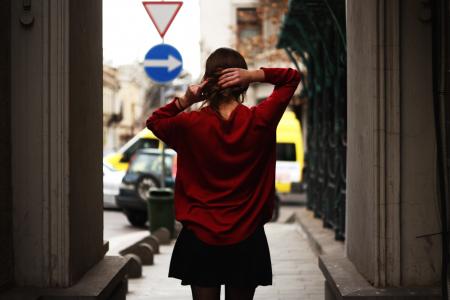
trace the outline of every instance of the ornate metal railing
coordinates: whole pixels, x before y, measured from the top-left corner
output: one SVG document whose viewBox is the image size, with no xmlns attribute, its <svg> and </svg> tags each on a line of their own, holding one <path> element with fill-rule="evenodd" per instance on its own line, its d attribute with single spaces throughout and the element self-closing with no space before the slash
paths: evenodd
<svg viewBox="0 0 450 300">
<path fill-rule="evenodd" d="M 315 217 L 322 218 L 324 226 L 334 229 L 336 239 L 343 240 L 345 236 L 346 161 L 346 58 L 345 15 L 345 0 L 290 0 L 289 10 L 284 19 L 278 45 L 279 49 L 283 47 L 297 68 L 301 62 L 307 69 L 303 83 L 302 97 L 308 100 L 307 121 L 306 127 L 307 133 L 307 144 L 305 156 L 305 178 L 307 189 L 307 207 L 314 211 Z"/>
</svg>

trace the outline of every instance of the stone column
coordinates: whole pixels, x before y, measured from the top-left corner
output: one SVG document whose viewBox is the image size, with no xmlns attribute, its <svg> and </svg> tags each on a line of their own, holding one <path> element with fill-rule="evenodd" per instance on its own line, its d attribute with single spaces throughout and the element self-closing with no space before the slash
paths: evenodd
<svg viewBox="0 0 450 300">
<path fill-rule="evenodd" d="M 10 0 L 11 9 L 7 12 L 10 21 L 11 39 L 6 45 L 11 51 L 10 75 L 11 93 L 11 148 L 12 216 L 13 221 L 12 234 L 14 257 L 13 261 L 15 290 L 0 295 L 0 299 L 19 299 L 22 292 L 44 297 L 58 295 L 59 298 L 84 296 L 90 299 L 106 299 L 113 295 L 119 299 L 124 299 L 125 262 L 122 258 L 104 257 L 108 246 L 103 242 L 102 164 L 102 0 L 44 0 L 22 1 Z M 0 30 L 2 42 L 5 37 Z M 5 224 L 0 223 L 2 230 Z"/>
<path fill-rule="evenodd" d="M 419 239 L 421 235 L 440 232 L 439 210 L 437 197 L 435 144 L 432 90 L 431 21 L 423 17 L 431 14 L 421 0 L 347 0 L 348 84 L 348 133 L 346 258 L 321 257 L 320 265 L 327 279 L 327 299 L 341 299 L 353 294 L 370 298 L 377 295 L 389 298 L 396 294 L 401 299 L 411 297 L 414 293 L 425 299 L 439 299 L 438 290 L 440 271 L 440 236 L 436 235 Z"/>
<path fill-rule="evenodd" d="M 22 1 L 12 1 L 11 34 L 11 74 L 12 164 L 13 208 L 14 232 L 15 280 L 17 285 L 42 287 L 51 286 L 68 286 L 70 282 L 69 261 L 69 209 L 70 205 L 69 192 L 69 117 L 69 0 L 55 1 L 32 1 L 29 13 L 24 9 Z M 27 13 L 34 18 L 33 24 L 22 24 L 21 20 Z"/>
</svg>

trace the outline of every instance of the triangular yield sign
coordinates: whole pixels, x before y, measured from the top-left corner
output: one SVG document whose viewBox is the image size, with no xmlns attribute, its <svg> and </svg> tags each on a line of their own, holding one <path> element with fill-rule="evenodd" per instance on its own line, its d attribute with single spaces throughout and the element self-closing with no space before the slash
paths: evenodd
<svg viewBox="0 0 450 300">
<path fill-rule="evenodd" d="M 183 3 L 184 2 L 178 1 L 172 1 L 168 2 L 160 1 L 144 1 L 143 4 L 147 12 L 160 35 L 163 38 Z"/>
</svg>

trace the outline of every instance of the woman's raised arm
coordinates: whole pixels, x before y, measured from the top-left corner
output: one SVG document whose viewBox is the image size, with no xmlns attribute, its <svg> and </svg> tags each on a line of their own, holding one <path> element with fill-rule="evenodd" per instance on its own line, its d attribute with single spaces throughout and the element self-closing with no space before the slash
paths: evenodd
<svg viewBox="0 0 450 300">
<path fill-rule="evenodd" d="M 265 77 L 264 82 L 275 85 L 275 86 L 270 96 L 256 106 L 255 109 L 256 113 L 267 126 L 272 129 L 275 130 L 293 95 L 301 79 L 301 75 L 297 70 L 290 68 L 260 68 L 264 71 Z"/>
<path fill-rule="evenodd" d="M 182 129 L 183 122 L 183 114 L 179 113 L 194 103 L 202 100 L 200 95 L 203 88 L 207 81 L 203 81 L 201 84 L 189 86 L 184 96 L 180 98 L 176 97 L 169 103 L 161 107 L 155 111 L 153 113 L 146 121 L 146 127 L 150 130 L 160 139 L 174 149 L 177 150 L 177 144 L 181 136 L 180 133 L 180 129 Z"/>
<path fill-rule="evenodd" d="M 300 81 L 301 77 L 299 72 L 291 68 L 261 68 L 258 70 L 248 70 L 236 68 L 229 68 L 222 71 L 222 74 L 219 79 L 219 85 L 223 88 L 234 86 L 244 86 L 254 82 L 263 82 L 275 85 L 273 92 L 267 99 L 255 107 L 257 113 L 268 127 L 275 129 L 296 89 Z"/>
<path fill-rule="evenodd" d="M 245 86 L 251 83 L 256 82 L 263 82 L 265 78 L 264 72 L 262 69 L 256 70 L 249 70 L 237 68 L 228 68 L 221 71 L 221 75 L 219 79 L 218 83 L 221 88 L 226 88 L 232 86 Z"/>
</svg>

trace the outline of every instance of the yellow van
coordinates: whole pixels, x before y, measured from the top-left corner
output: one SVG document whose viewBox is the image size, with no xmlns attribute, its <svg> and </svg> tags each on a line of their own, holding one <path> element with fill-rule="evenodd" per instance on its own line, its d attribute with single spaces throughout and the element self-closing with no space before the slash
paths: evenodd
<svg viewBox="0 0 450 300">
<path fill-rule="evenodd" d="M 285 112 L 277 127 L 276 139 L 277 143 L 276 178 L 276 190 L 280 193 L 287 193 L 297 191 L 299 191 L 302 178 L 302 173 L 304 162 L 304 154 L 302 133 L 301 124 L 292 111 L 285 111 Z"/>
<path fill-rule="evenodd" d="M 144 148 L 157 148 L 162 147 L 158 138 L 149 130 L 145 128 L 119 149 L 118 151 L 105 156 L 103 160 L 117 170 L 121 170 L 125 171 L 127 170 L 130 159 L 137 150 Z"/>
</svg>

